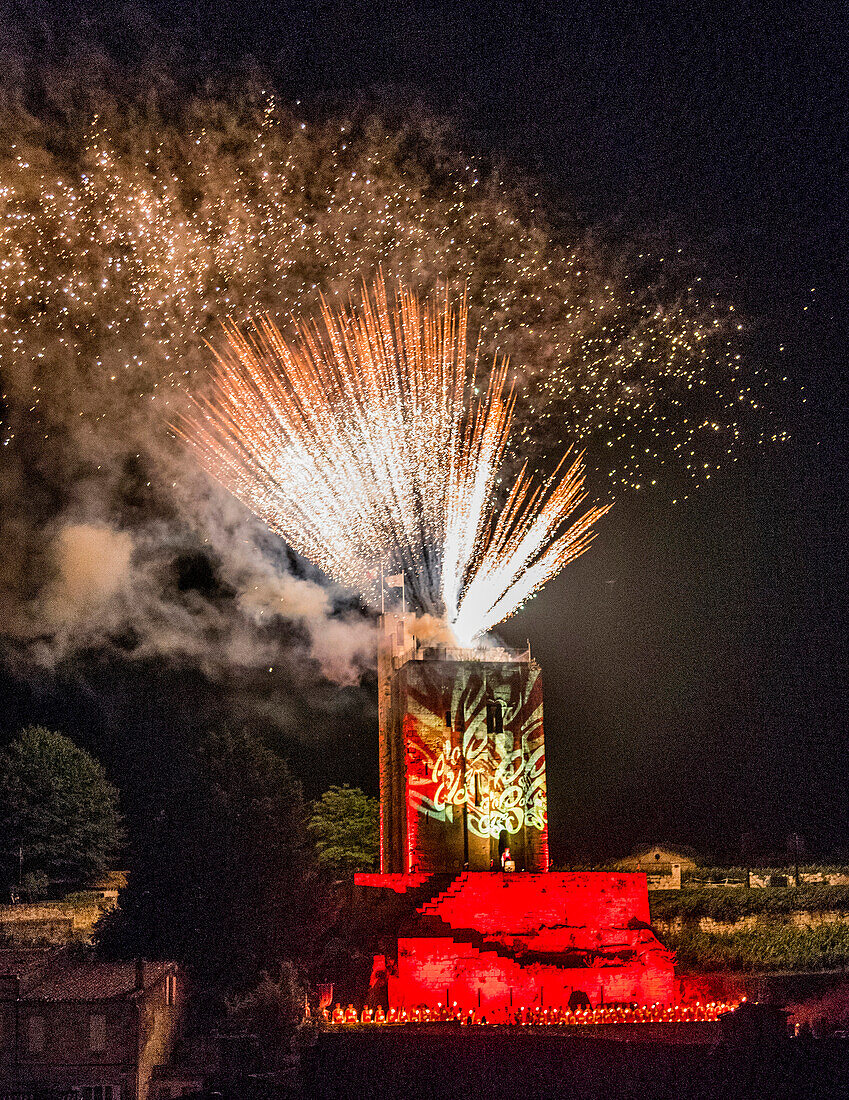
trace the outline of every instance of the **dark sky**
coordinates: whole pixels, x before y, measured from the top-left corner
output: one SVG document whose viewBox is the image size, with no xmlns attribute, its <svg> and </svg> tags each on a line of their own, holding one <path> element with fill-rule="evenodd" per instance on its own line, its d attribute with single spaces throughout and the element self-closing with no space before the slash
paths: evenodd
<svg viewBox="0 0 849 1100">
<path fill-rule="evenodd" d="M 78 9 L 79 23 L 128 66 L 143 63 L 145 50 L 174 41 L 212 66 L 252 55 L 267 69 L 284 97 L 319 103 L 365 93 L 387 103 L 417 97 L 454 120 L 466 144 L 540 177 L 545 194 L 589 223 L 619 219 L 628 226 L 671 233 L 752 319 L 751 358 L 795 382 L 783 414 L 793 439 L 782 450 L 754 452 L 687 502 L 672 509 L 666 493 L 624 499 L 607 519 L 592 552 L 564 573 L 503 630 L 510 641 L 529 639 L 544 669 L 551 824 L 555 858 L 607 853 L 663 838 L 734 859 L 747 832 L 764 848 L 783 849 L 787 832 L 799 829 L 813 852 L 849 856 L 845 713 L 845 443 L 847 56 L 846 8 L 824 3 L 765 4 L 251 3 L 225 0 L 178 4 L 162 1 L 124 15 L 109 3 Z M 151 669 L 122 674 L 98 667 L 86 681 L 11 681 L 3 726 L 40 719 L 110 744 L 118 770 L 147 753 L 159 730 L 186 719 L 187 699 L 215 700 L 157 672 L 155 708 L 150 703 Z M 360 692 L 341 693 L 336 724 L 320 745 L 306 737 L 285 747 L 311 793 L 344 779 L 376 790 L 376 739 Z M 40 5 L 18 6 L 36 20 Z"/>
</svg>

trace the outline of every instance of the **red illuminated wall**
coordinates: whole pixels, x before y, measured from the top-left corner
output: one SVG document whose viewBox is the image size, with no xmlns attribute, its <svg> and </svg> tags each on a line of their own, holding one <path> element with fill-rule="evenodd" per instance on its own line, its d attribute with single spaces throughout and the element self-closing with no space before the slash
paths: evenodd
<svg viewBox="0 0 849 1100">
<path fill-rule="evenodd" d="M 389 968 L 389 1002 L 399 1010 L 456 1001 L 460 1007 L 492 1013 L 503 1009 L 534 1006 L 565 1007 L 573 991 L 583 992 L 593 1006 L 614 1001 L 669 1004 L 678 999 L 672 955 L 657 940 L 648 925 L 648 899 L 644 874 L 580 873 L 514 874 L 467 872 L 458 876 L 443 892 L 418 907 L 398 938 L 397 964 Z M 358 876 L 359 884 L 376 886 L 380 876 Z M 394 875 L 386 885 L 397 892 L 400 884 Z M 421 877 L 416 876 L 415 889 L 421 888 Z"/>
<path fill-rule="evenodd" d="M 594 932 L 625 927 L 632 921 L 649 924 L 650 916 L 645 876 L 637 873 L 588 872 L 557 872 L 546 874 L 525 874 L 520 876 L 501 874 L 465 874 L 420 910 L 424 914 L 435 914 L 452 928 L 474 928 L 485 934 L 542 937 L 567 935 L 561 946 L 566 947 L 574 929 L 588 929 Z M 553 940 L 550 948 L 558 949 Z"/>
<path fill-rule="evenodd" d="M 547 818 L 541 675 L 537 666 L 528 661 L 467 661 L 412 659 L 388 673 L 382 732 L 382 868 L 388 872 L 428 872 L 491 868 L 507 844 L 518 869 L 548 870 Z"/>
</svg>

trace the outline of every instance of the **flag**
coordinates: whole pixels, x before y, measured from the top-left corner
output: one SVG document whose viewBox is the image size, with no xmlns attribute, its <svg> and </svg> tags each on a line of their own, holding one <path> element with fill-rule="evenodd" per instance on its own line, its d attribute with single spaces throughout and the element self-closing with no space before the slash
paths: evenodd
<svg viewBox="0 0 849 1100">
<path fill-rule="evenodd" d="M 402 573 L 388 576 L 385 579 L 385 584 L 389 587 L 400 588 L 404 588 L 404 574 Z"/>
</svg>

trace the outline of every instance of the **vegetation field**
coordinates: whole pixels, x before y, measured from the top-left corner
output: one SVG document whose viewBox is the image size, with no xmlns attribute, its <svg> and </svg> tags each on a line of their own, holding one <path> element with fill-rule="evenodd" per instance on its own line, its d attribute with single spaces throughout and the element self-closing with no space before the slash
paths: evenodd
<svg viewBox="0 0 849 1100">
<path fill-rule="evenodd" d="M 692 887 L 676 891 L 650 892 L 651 915 L 663 942 L 676 952 L 679 966 L 688 971 L 811 971 L 849 968 L 849 887 L 814 884 L 795 888 L 767 888 L 763 889 Z M 745 917 L 756 917 L 754 927 L 702 930 L 698 924 L 704 917 L 728 926 Z M 800 926 L 791 920 L 791 915 L 798 912 L 833 914 L 831 920 Z"/>
<path fill-rule="evenodd" d="M 664 935 L 662 939 L 667 946 L 676 951 L 678 964 L 684 971 L 802 971 L 833 970 L 849 967 L 849 922 L 837 922 L 802 928 L 771 920 L 758 924 L 755 928 L 725 933 L 709 933 L 690 928 Z"/>
<path fill-rule="evenodd" d="M 849 912 L 849 886 L 832 886 L 820 884 L 812 884 L 799 887 L 752 889 L 744 887 L 713 888 L 706 887 L 664 891 L 653 891 L 649 894 L 652 921 L 670 921 L 680 918 L 684 923 L 697 921 L 704 917 L 730 922 L 749 915 L 779 916 L 798 911 L 823 912 Z"/>
</svg>

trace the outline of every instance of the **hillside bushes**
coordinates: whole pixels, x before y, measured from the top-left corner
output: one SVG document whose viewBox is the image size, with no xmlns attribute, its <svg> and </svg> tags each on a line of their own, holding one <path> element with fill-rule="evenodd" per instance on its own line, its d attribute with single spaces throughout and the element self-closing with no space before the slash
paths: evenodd
<svg viewBox="0 0 849 1100">
<path fill-rule="evenodd" d="M 663 936 L 664 943 L 676 952 L 678 965 L 684 970 L 707 971 L 724 970 L 747 971 L 806 971 L 829 970 L 849 967 L 849 922 L 838 922 L 802 928 L 776 921 L 765 921 L 755 928 L 726 933 L 707 933 L 688 928 Z"/>
<path fill-rule="evenodd" d="M 753 890 L 744 887 L 714 888 L 687 888 L 680 890 L 654 891 L 649 894 L 652 921 L 672 921 L 679 917 L 685 925 L 706 917 L 717 921 L 730 922 L 749 915 L 779 916 L 798 911 L 827 912 L 849 912 L 849 886 L 832 886 L 815 884 L 794 888 L 769 888 Z"/>
</svg>

